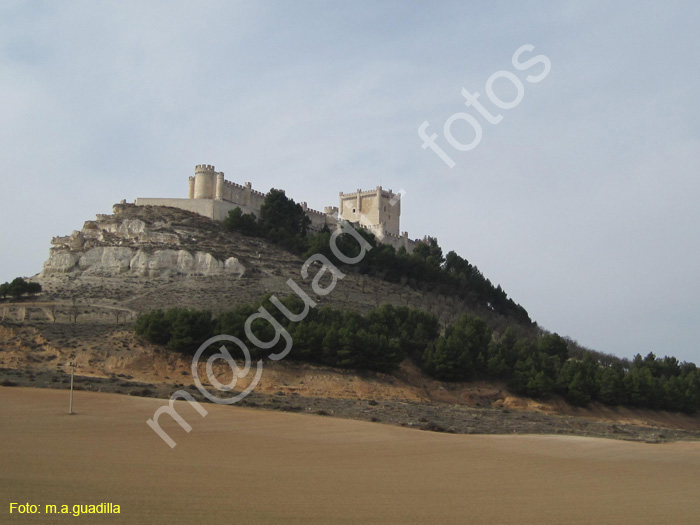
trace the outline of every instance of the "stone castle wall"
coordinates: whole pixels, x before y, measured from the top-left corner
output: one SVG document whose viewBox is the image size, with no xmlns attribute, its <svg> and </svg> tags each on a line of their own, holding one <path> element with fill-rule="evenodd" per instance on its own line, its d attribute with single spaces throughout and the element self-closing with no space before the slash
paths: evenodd
<svg viewBox="0 0 700 525">
<path fill-rule="evenodd" d="M 378 239 L 397 248 L 404 247 L 410 252 L 418 241 L 409 239 L 406 232 L 400 233 L 400 222 L 401 202 L 397 195 L 378 186 L 376 189 L 345 194 L 340 192 L 339 207 L 326 207 L 323 212 L 308 208 L 306 201 L 300 204 L 311 221 L 311 229 L 319 231 L 325 227 L 334 230 L 337 226 L 338 218 L 355 223 L 374 233 Z M 245 213 L 252 213 L 258 217 L 266 194 L 252 189 L 250 181 L 242 185 L 225 180 L 224 173 L 216 171 L 214 165 L 196 165 L 194 177 L 189 177 L 188 199 L 146 198 L 136 198 L 136 205 L 169 206 L 197 213 L 215 220 L 224 220 L 232 209 L 239 208 Z"/>
<path fill-rule="evenodd" d="M 254 210 L 228 202 L 204 199 L 165 198 L 136 198 L 136 205 L 143 206 L 166 206 L 173 207 L 193 212 L 212 219 L 222 221 L 227 217 L 229 212 L 237 207 L 241 207 L 244 213 L 259 213 Z"/>
</svg>

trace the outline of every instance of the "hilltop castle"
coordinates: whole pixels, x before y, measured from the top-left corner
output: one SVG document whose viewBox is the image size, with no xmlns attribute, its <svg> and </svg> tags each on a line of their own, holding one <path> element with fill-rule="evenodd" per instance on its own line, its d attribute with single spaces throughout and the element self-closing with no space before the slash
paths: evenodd
<svg viewBox="0 0 700 525">
<path fill-rule="evenodd" d="M 358 190 L 352 193 L 339 192 L 339 207 L 327 206 L 323 212 L 308 208 L 306 201 L 299 203 L 311 221 L 311 229 L 319 231 L 325 226 L 332 230 L 336 229 L 338 218 L 346 220 L 373 233 L 379 241 L 397 248 L 404 247 L 410 254 L 418 241 L 409 239 L 407 232 L 400 232 L 400 219 L 401 205 L 400 196 L 379 186 L 375 189 L 366 191 Z M 136 198 L 136 205 L 169 206 L 194 212 L 215 220 L 224 220 L 232 209 L 239 208 L 245 213 L 252 213 L 258 216 L 266 194 L 253 190 L 250 181 L 242 185 L 225 180 L 223 172 L 216 172 L 214 165 L 196 165 L 194 176 L 189 177 L 188 198 Z"/>
</svg>

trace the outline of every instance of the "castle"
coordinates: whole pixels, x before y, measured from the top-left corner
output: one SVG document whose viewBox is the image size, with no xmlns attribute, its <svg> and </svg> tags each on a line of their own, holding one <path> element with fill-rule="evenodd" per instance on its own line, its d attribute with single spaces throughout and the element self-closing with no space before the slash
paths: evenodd
<svg viewBox="0 0 700 525">
<path fill-rule="evenodd" d="M 308 208 L 306 201 L 299 203 L 311 221 L 310 229 L 320 231 L 325 226 L 332 230 L 337 228 L 338 218 L 348 221 L 373 233 L 379 241 L 393 246 L 397 249 L 403 246 L 410 254 L 418 241 L 409 239 L 407 232 L 400 232 L 400 218 L 401 206 L 400 195 L 379 186 L 375 189 L 367 191 L 358 190 L 352 193 L 339 192 L 339 207 L 327 206 L 323 212 Z M 214 165 L 196 165 L 194 176 L 189 177 L 188 198 L 136 198 L 136 205 L 145 206 L 169 206 L 194 212 L 212 219 L 223 221 L 231 210 L 239 208 L 245 213 L 252 213 L 258 217 L 266 194 L 253 190 L 250 181 L 242 185 L 224 179 L 224 172 L 216 172 Z"/>
</svg>

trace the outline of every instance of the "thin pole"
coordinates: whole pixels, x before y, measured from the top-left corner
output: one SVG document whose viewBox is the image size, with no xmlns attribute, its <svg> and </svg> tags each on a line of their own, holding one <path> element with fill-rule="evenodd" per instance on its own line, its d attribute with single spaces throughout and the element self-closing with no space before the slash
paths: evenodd
<svg viewBox="0 0 700 525">
<path fill-rule="evenodd" d="M 75 363 L 71 362 L 70 364 L 72 368 L 71 369 L 71 378 L 70 393 L 69 414 L 72 415 L 73 413 L 72 407 L 73 405 L 73 379 L 75 367 Z"/>
</svg>

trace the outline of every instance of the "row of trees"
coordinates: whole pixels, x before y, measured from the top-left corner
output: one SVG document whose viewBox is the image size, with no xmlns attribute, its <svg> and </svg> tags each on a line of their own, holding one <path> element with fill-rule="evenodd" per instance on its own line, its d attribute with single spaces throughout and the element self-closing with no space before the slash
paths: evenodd
<svg viewBox="0 0 700 525">
<path fill-rule="evenodd" d="M 502 334 L 494 334 L 486 322 L 475 316 L 463 315 L 441 333 L 437 319 L 431 314 L 411 308 L 383 305 L 365 314 L 328 308 L 310 309 L 300 322 L 290 322 L 266 296 L 260 303 L 241 305 L 214 318 L 210 312 L 177 308 L 156 311 L 138 316 L 135 331 L 154 343 L 167 345 L 174 350 L 191 355 L 211 335 L 226 334 L 246 341 L 245 322 L 263 306 L 290 335 L 294 345 L 286 358 L 340 367 L 391 372 L 406 358 L 410 358 L 431 376 L 443 381 L 466 381 L 484 378 L 506 382 L 510 390 L 518 394 L 541 399 L 557 394 L 576 406 L 584 406 L 594 400 L 607 404 L 691 412 L 700 409 L 700 371 L 693 363 L 680 363 L 673 357 L 658 358 L 652 354 L 628 361 L 588 352 L 571 357 L 569 342 L 558 335 L 545 333 L 538 336 L 520 336 L 510 327 Z M 253 335 L 262 341 L 272 341 L 277 333 L 269 321 L 258 319 L 251 324 Z M 282 337 L 273 348 L 261 350 L 251 345 L 249 349 L 254 360 L 282 352 L 287 344 Z M 304 304 L 296 295 L 281 300 L 281 305 L 294 314 L 304 311 Z"/>
<path fill-rule="evenodd" d="M 22 297 L 24 295 L 37 294 L 41 292 L 42 288 L 40 284 L 35 282 L 26 282 L 23 278 L 19 277 L 10 282 L 6 282 L 0 285 L 0 295 L 3 299 L 9 296 L 15 299 Z"/>
<path fill-rule="evenodd" d="M 510 390 L 516 393 L 536 398 L 546 398 L 554 394 L 562 395 L 572 405 L 584 406 L 595 400 L 608 405 L 623 405 L 646 408 L 693 412 L 700 408 L 700 370 L 692 363 L 680 363 L 673 357 L 657 358 L 652 352 L 643 358 L 639 354 L 631 361 L 604 356 L 603 360 L 594 352 L 583 352 L 579 359 L 570 355 L 568 341 L 556 334 L 543 334 L 536 338 L 528 337 L 518 338 L 510 327 L 501 337 L 494 337 L 486 323 L 476 317 L 464 316 L 447 328 L 445 333 L 427 347 L 422 362 L 426 371 L 437 378 L 445 380 L 466 380 L 478 378 L 487 378 L 506 381 Z"/>
<path fill-rule="evenodd" d="M 445 256 L 435 237 L 419 243 L 409 255 L 403 246 L 397 250 L 392 246 L 378 242 L 374 235 L 363 229 L 357 230 L 373 247 L 358 264 L 354 265 L 357 271 L 374 276 L 389 282 L 407 284 L 415 288 L 428 289 L 439 294 L 457 296 L 466 302 L 495 312 L 524 325 L 530 325 L 531 321 L 526 310 L 509 298 L 500 286 L 495 286 L 473 265 L 453 251 Z M 317 253 L 323 254 L 338 266 L 342 266 L 330 249 L 331 232 L 327 228 L 317 233 L 309 232 L 310 221 L 301 206 L 290 199 L 282 191 L 273 189 L 266 196 L 258 218 L 252 214 L 244 214 L 239 207 L 231 211 L 224 222 L 226 229 L 249 235 L 262 237 L 291 251 L 307 257 Z M 350 258 L 360 253 L 358 243 L 346 235 L 338 237 L 338 248 Z"/>
<path fill-rule="evenodd" d="M 419 310 L 384 305 L 364 315 L 358 313 L 327 308 L 311 309 L 301 322 L 291 323 L 266 297 L 260 304 L 246 304 L 222 313 L 216 319 L 207 311 L 173 308 L 166 311 L 158 310 L 140 315 L 135 324 L 136 333 L 157 344 L 165 344 L 173 350 L 191 355 L 195 353 L 201 344 L 214 335 L 227 334 L 246 342 L 245 321 L 262 306 L 284 327 L 293 342 L 293 347 L 287 358 L 344 368 L 365 369 L 386 372 L 394 370 L 408 356 L 419 359 L 429 342 L 438 336 L 438 324 L 435 317 Z M 251 324 L 251 331 L 261 342 L 275 339 L 275 330 L 269 321 L 258 319 Z M 274 347 L 262 350 L 253 345 L 248 346 L 253 360 L 284 351 L 286 341 L 281 338 Z M 281 300 L 281 304 L 291 312 L 303 312 L 304 304 L 297 296 L 291 296 Z"/>
</svg>

